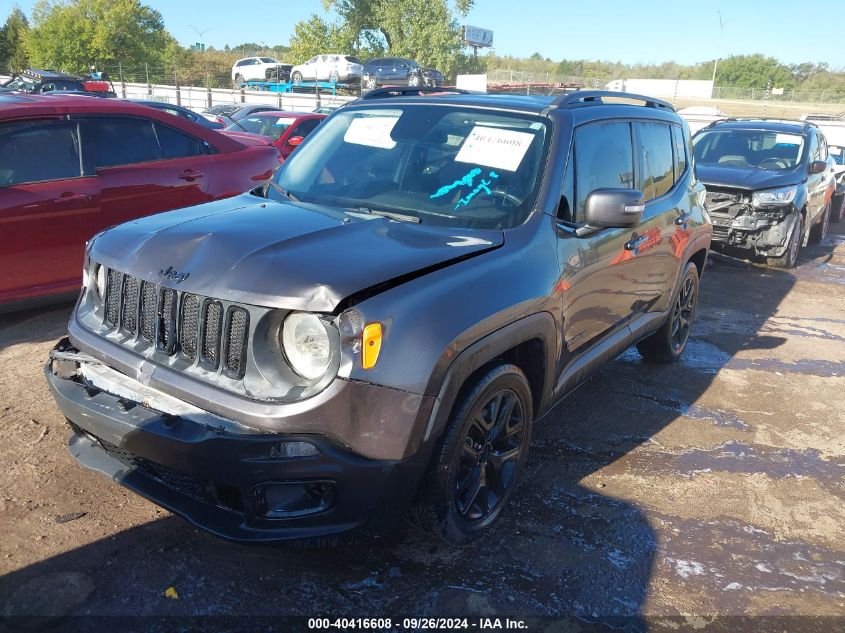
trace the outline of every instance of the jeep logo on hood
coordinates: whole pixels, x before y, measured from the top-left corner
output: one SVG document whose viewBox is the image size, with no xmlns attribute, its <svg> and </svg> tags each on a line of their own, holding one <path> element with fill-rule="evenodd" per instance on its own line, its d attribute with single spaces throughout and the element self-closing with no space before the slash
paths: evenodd
<svg viewBox="0 0 845 633">
<path fill-rule="evenodd" d="M 179 272 L 175 270 L 172 266 L 171 266 L 166 269 L 160 270 L 159 273 L 160 278 L 169 280 L 174 282 L 179 283 L 183 281 L 189 277 L 190 273 L 186 272 Z"/>
</svg>

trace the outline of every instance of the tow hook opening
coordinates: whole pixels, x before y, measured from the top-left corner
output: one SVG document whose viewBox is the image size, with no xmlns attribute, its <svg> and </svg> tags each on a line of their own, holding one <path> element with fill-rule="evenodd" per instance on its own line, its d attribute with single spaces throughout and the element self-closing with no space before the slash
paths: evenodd
<svg viewBox="0 0 845 633">
<path fill-rule="evenodd" d="M 256 486 L 255 491 L 258 514 L 268 519 L 286 519 L 310 515 L 326 510 L 333 504 L 335 497 L 336 483 L 331 480 L 310 481 L 266 482 Z"/>
</svg>

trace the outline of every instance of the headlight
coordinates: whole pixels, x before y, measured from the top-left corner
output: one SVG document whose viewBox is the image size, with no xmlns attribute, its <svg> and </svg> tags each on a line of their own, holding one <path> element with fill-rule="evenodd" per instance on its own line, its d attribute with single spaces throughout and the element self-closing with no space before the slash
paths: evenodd
<svg viewBox="0 0 845 633">
<path fill-rule="evenodd" d="M 752 195 L 752 205 L 756 207 L 766 205 L 783 205 L 791 203 L 795 198 L 797 194 L 797 186 L 791 186 L 791 187 L 755 192 Z"/>
<path fill-rule="evenodd" d="M 104 299 L 106 292 L 106 271 L 104 266 L 100 265 L 96 265 L 96 273 L 95 277 L 96 285 L 96 290 L 97 294 L 100 299 Z"/>
<path fill-rule="evenodd" d="M 315 314 L 295 312 L 287 316 L 282 325 L 282 347 L 285 355 L 292 369 L 302 377 L 311 380 L 322 377 L 328 370 L 332 357 L 331 340 L 324 324 Z"/>
</svg>

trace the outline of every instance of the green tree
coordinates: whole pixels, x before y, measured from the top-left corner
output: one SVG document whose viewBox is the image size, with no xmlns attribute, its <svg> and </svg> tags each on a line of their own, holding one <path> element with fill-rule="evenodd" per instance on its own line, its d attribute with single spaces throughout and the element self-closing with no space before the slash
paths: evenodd
<svg viewBox="0 0 845 633">
<path fill-rule="evenodd" d="M 161 14 L 138 0 L 71 0 L 67 2 L 40 0 L 33 7 L 33 26 L 28 39 L 28 49 L 34 65 L 61 69 L 72 72 L 83 72 L 91 64 L 114 70 L 118 63 L 128 67 L 143 67 L 144 63 L 158 64 L 162 59 L 166 45 L 171 39 L 165 29 Z"/>
<path fill-rule="evenodd" d="M 776 59 L 759 54 L 732 56 L 719 62 L 716 80 L 716 85 L 723 86 L 754 88 L 765 88 L 770 80 L 772 87 L 792 87 L 793 84 L 790 69 Z"/>
<path fill-rule="evenodd" d="M 10 13 L 4 25 L 0 31 L 0 65 L 7 61 L 8 69 L 13 72 L 22 70 L 28 66 L 28 59 L 26 43 L 29 27 L 29 23 L 25 15 L 19 7 L 15 6 Z"/>
<path fill-rule="evenodd" d="M 295 64 L 302 63 L 321 53 L 343 53 L 352 50 L 355 39 L 355 35 L 348 26 L 340 26 L 329 23 L 316 15 L 311 15 L 308 20 L 298 22 L 295 26 L 293 35 L 290 41 L 289 59 Z"/>
<path fill-rule="evenodd" d="M 331 22 L 313 14 L 307 21 L 298 23 L 291 41 L 291 59 L 295 62 L 302 62 L 319 53 L 338 52 L 354 52 L 365 58 L 385 54 L 412 58 L 426 66 L 436 67 L 450 77 L 460 72 L 477 71 L 484 68 L 484 60 L 469 56 L 464 51 L 460 26 L 447 0 L 323 0 L 324 9 L 334 13 L 335 20 Z M 457 15 L 466 15 L 474 0 L 457 0 L 454 4 Z"/>
</svg>

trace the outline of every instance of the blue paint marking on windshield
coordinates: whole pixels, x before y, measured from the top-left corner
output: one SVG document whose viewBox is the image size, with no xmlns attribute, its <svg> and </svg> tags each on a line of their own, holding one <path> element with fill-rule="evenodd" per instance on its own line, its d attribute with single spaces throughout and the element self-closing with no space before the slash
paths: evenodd
<svg viewBox="0 0 845 633">
<path fill-rule="evenodd" d="M 491 170 L 489 173 L 490 180 L 484 178 L 479 183 L 470 193 L 460 199 L 455 206 L 455 210 L 462 206 L 466 206 L 483 190 L 487 195 L 491 195 L 492 193 L 491 189 L 489 188 L 492 183 L 492 179 L 496 179 L 500 177 L 496 172 Z"/>
<path fill-rule="evenodd" d="M 430 196 L 430 200 L 445 195 L 456 188 L 462 186 L 472 186 L 474 178 L 482 173 L 481 168 L 474 168 L 461 178 L 448 185 L 439 188 L 436 193 Z"/>
</svg>

